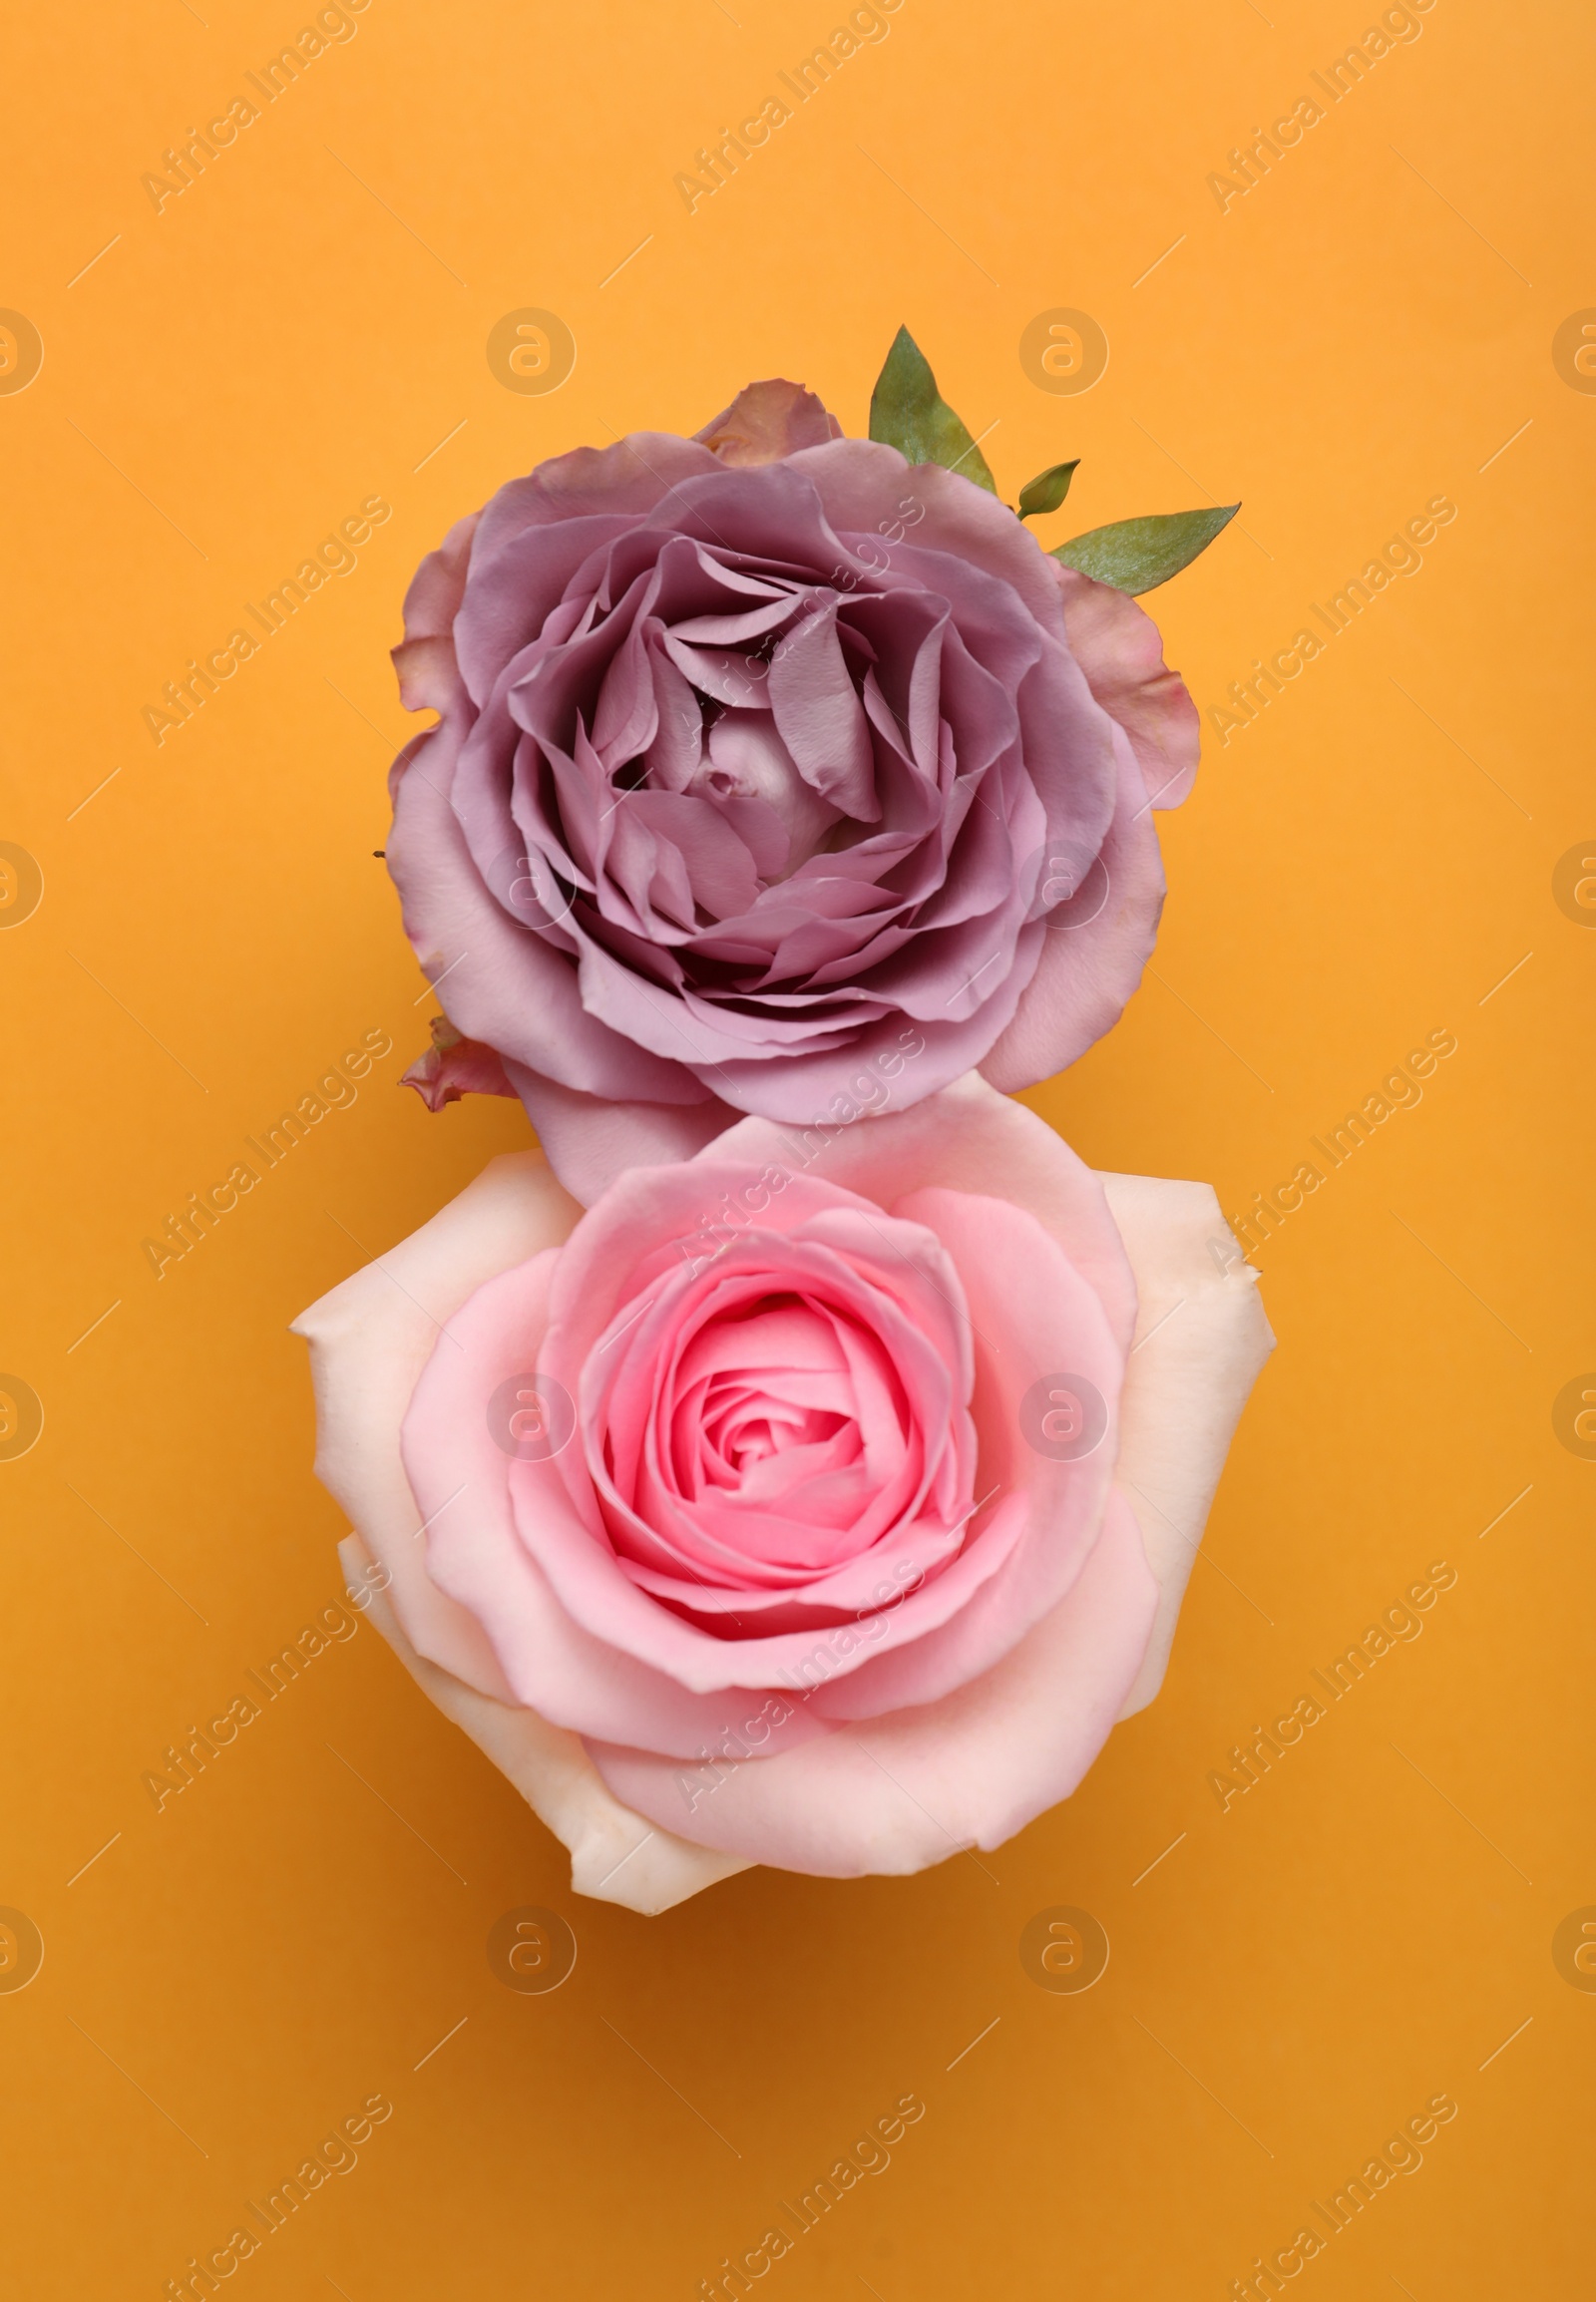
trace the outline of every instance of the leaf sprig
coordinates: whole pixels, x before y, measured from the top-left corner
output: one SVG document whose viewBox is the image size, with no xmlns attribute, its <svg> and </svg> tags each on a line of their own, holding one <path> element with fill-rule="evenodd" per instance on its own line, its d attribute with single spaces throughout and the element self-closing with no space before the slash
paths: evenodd
<svg viewBox="0 0 1596 2302">
<path fill-rule="evenodd" d="M 939 464 L 997 495 L 997 483 L 975 437 L 940 393 L 931 367 L 906 327 L 900 326 L 871 398 L 869 438 L 897 448 L 911 464 Z M 1130 594 L 1139 595 L 1171 579 L 1207 548 L 1241 508 L 1239 504 L 1127 519 L 1090 530 L 1051 550 L 1061 564 Z M 1016 509 L 1020 520 L 1055 512 L 1065 501 L 1079 458 L 1050 466 L 1022 487 Z"/>
</svg>

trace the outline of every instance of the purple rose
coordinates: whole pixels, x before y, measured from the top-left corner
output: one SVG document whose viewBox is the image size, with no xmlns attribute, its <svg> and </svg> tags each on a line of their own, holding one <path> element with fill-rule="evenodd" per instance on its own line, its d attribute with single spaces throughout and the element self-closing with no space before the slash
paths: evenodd
<svg viewBox="0 0 1596 2302">
<path fill-rule="evenodd" d="M 744 1112 L 804 1126 L 918 1101 L 975 1066 L 1005 1091 L 1036 1082 L 1080 1055 L 1118 1017 L 1152 947 L 1164 886 L 1150 810 L 1184 798 L 1196 766 L 1198 717 L 1146 614 L 1123 594 L 1057 565 L 1004 506 L 972 482 L 873 442 L 845 439 L 812 394 L 777 381 L 750 387 L 694 441 L 652 432 L 555 458 L 508 485 L 422 564 L 405 602 L 406 639 L 395 652 L 404 704 L 441 714 L 396 762 L 389 856 L 411 940 L 461 1040 L 428 1061 L 434 1099 L 497 1074 L 471 1043 L 496 1052 L 558 1167 L 593 1183 L 616 1159 L 686 1157 Z"/>
</svg>

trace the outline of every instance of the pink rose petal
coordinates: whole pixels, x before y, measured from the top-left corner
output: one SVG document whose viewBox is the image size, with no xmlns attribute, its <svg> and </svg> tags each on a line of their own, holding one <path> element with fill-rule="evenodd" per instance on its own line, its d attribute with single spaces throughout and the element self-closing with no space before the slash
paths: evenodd
<svg viewBox="0 0 1596 2302">
<path fill-rule="evenodd" d="M 970 1847 L 995 1848 L 1073 1789 L 1107 1737 L 1147 1644 L 1157 1593 L 1133 1513 L 1115 1494 L 1100 1537 L 1070 1593 L 998 1666 L 940 1702 L 835 1731 L 770 1757 L 755 1757 L 723 1769 L 687 1769 L 651 1752 L 587 1740 L 598 1769 L 617 1799 L 679 1836 L 745 1859 L 828 1877 L 916 1872 Z"/>
</svg>

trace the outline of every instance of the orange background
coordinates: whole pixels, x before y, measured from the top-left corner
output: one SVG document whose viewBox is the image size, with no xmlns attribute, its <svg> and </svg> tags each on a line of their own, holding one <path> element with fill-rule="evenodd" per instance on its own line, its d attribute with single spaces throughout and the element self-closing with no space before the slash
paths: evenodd
<svg viewBox="0 0 1596 2302">
<path fill-rule="evenodd" d="M 1589 1464 L 1557 1440 L 1553 1398 L 1596 1359 L 1588 1250 L 1589 1066 L 1574 1076 L 1590 918 L 1553 900 L 1557 860 L 1590 838 L 1588 397 L 1553 334 L 1595 299 L 1586 10 L 1447 0 L 1225 212 L 1205 183 L 1240 138 L 1286 114 L 1366 23 L 1334 0 L 1009 10 L 917 0 L 692 215 L 670 179 L 833 27 L 809 0 L 674 0 L 562 9 L 384 0 L 158 214 L 139 177 L 233 100 L 302 20 L 266 0 L 153 0 L 11 21 L 6 304 L 41 331 L 43 370 L 0 406 L 10 536 L 1 835 L 38 860 L 44 900 L 0 939 L 10 1030 L 8 1268 L 0 1362 L 44 1401 L 40 1443 L 1 1467 L 7 1804 L 0 1896 L 43 1932 L 43 1970 L 0 2002 L 4 2297 L 151 2297 L 374 2092 L 395 2113 L 224 2292 L 394 2302 L 436 2294 L 686 2297 L 911 2090 L 928 2115 L 756 2291 L 789 2296 L 1219 2296 L 1440 2091 L 1459 2115 L 1288 2291 L 1434 2302 L 1546 2290 L 1586 2258 L 1591 2103 L 1572 2089 L 1596 2007 L 1553 1963 L 1553 1929 L 1596 1897 L 1589 1833 Z M 381 864 L 386 760 L 406 733 L 386 658 L 411 568 L 454 519 L 540 457 L 641 426 L 693 430 L 752 376 L 800 377 L 862 432 L 872 377 L 906 320 L 1010 495 L 1045 463 L 1083 458 L 1047 544 L 1119 516 L 1244 498 L 1240 522 L 1151 604 L 1201 706 L 1215 705 L 1437 493 L 1459 507 L 1423 559 L 1228 745 L 1210 732 L 1195 798 L 1163 827 L 1171 894 L 1153 972 L 1109 1041 L 1031 1099 L 1095 1165 L 1214 1180 L 1227 1212 L 1271 1188 L 1433 1027 L 1458 1050 L 1258 1256 L 1280 1347 L 1243 1422 L 1158 1705 L 1117 1732 L 1077 1796 L 998 1853 L 905 1880 L 829 1883 L 755 1870 L 652 1922 L 570 1894 L 565 1853 L 363 1626 L 158 1815 L 140 1775 L 338 1591 L 339 1514 L 312 1480 L 310 1383 L 289 1317 L 426 1217 L 525 1127 L 512 1106 L 477 1102 L 435 1118 L 393 1084 L 432 1012 Z M 397 1042 L 360 1092 L 159 1283 L 140 1244 L 370 1027 Z M 1457 1576 L 1405 1645 L 1224 1813 L 1206 1776 L 1436 1560 Z M 373 493 L 394 515 L 261 655 L 157 747 L 142 709 Z M 515 1996 L 487 1966 L 488 1929 L 520 1903 L 564 1911 L 581 1957 L 554 1996 Z M 1102 1981 L 1078 1997 L 1038 1990 L 1016 1955 L 1024 1922 L 1056 1903 L 1089 1909 L 1113 1946 Z M 567 321 L 580 357 L 552 396 L 506 390 L 484 354 L 495 321 L 530 304 Z M 1019 366 L 1020 332 L 1054 305 L 1096 317 L 1112 357 L 1091 391 L 1049 396 Z"/>
</svg>

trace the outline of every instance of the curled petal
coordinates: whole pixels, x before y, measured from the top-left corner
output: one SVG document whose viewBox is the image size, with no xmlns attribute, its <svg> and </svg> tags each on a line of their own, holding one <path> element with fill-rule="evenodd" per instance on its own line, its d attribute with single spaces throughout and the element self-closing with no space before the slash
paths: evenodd
<svg viewBox="0 0 1596 2302">
<path fill-rule="evenodd" d="M 491 1047 L 462 1037 L 442 1015 L 431 1018 L 433 1045 L 403 1075 L 399 1084 L 415 1088 L 433 1113 L 470 1093 L 515 1097 L 518 1091 L 507 1076 L 499 1056 Z"/>
<path fill-rule="evenodd" d="M 841 428 L 816 396 L 804 387 L 779 378 L 746 385 L 732 403 L 694 436 L 729 467 L 761 466 L 841 435 Z"/>
<path fill-rule="evenodd" d="M 442 715 L 454 707 L 465 695 L 453 638 L 445 635 L 406 639 L 390 652 L 398 680 L 402 707 L 409 712 L 432 708 Z"/>
<path fill-rule="evenodd" d="M 453 525 L 441 546 L 423 560 L 407 591 L 403 608 L 405 640 L 448 636 L 464 595 L 474 539 L 481 515 L 475 512 Z"/>
</svg>

